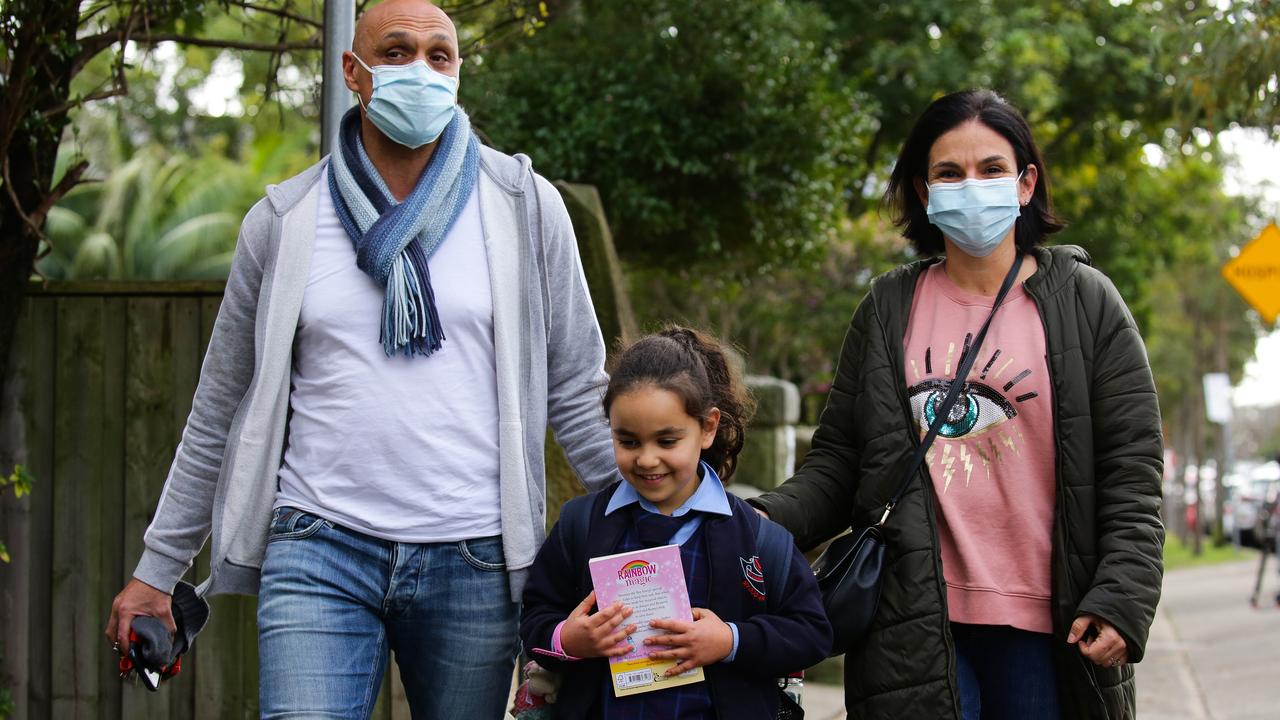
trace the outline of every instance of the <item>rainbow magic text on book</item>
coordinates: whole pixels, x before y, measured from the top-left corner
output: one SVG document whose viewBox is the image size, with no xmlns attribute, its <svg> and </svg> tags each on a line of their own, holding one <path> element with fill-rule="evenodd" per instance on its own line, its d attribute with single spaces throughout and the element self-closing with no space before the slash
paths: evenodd
<svg viewBox="0 0 1280 720">
<path fill-rule="evenodd" d="M 677 661 L 652 658 L 648 655 L 667 646 L 646 646 L 643 639 L 664 632 L 649 627 L 649 620 L 674 618 L 692 621 L 691 606 L 683 572 L 679 547 L 674 544 L 591 559 L 589 565 L 598 607 L 605 607 L 617 600 L 634 611 L 627 622 L 637 625 L 637 630 L 629 639 L 634 649 L 628 654 L 610 659 L 610 669 L 615 695 L 619 697 L 700 682 L 704 679 L 703 668 L 698 668 L 670 677 L 663 676 L 665 672 L 676 665 Z"/>
</svg>

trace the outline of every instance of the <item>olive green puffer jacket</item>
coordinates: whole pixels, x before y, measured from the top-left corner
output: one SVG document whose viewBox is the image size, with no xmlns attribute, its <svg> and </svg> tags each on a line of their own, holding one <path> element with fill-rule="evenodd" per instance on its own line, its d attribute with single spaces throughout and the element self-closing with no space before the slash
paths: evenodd
<svg viewBox="0 0 1280 720">
<path fill-rule="evenodd" d="M 1039 309 L 1046 335 L 1055 424 L 1057 495 L 1052 558 L 1054 634 L 1061 640 L 1056 656 L 1065 718 L 1130 718 L 1135 714 L 1133 667 L 1097 668 L 1064 641 L 1076 616 L 1090 612 L 1111 622 L 1126 640 L 1130 663 L 1141 660 L 1161 589 L 1163 528 L 1161 522 L 1162 431 L 1157 400 L 1144 346 L 1131 316 L 1111 281 L 1091 266 L 1084 250 L 1067 246 L 1035 249 L 1038 270 L 1024 285 Z M 813 547 L 850 527 L 875 523 L 898 484 L 915 446 L 904 375 L 903 340 L 917 277 L 934 259 L 911 263 L 879 277 L 857 309 L 845 339 L 830 396 L 803 467 L 784 485 L 752 502 L 793 533 L 802 548 Z M 923 468 L 885 526 L 887 550 L 881 603 L 868 638 L 846 656 L 846 702 L 851 718 L 960 718 L 954 656 L 936 528 L 932 484 Z"/>
</svg>

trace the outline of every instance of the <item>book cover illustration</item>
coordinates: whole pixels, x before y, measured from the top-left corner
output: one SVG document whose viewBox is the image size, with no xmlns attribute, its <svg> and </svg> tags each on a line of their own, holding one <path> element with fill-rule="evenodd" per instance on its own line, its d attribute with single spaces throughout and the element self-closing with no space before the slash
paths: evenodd
<svg viewBox="0 0 1280 720">
<path fill-rule="evenodd" d="M 691 605 L 684 577 L 679 547 L 675 544 L 591 559 L 589 565 L 598 607 L 605 607 L 617 600 L 634 611 L 626 623 L 637 625 L 637 630 L 629 639 L 634 649 L 625 655 L 610 658 L 610 668 L 615 695 L 620 697 L 704 681 L 704 670 L 699 668 L 671 677 L 664 676 L 665 672 L 676 665 L 678 661 L 651 658 L 649 653 L 662 650 L 667 646 L 645 646 L 644 639 L 664 632 L 648 626 L 651 620 L 672 618 L 692 621 Z"/>
</svg>

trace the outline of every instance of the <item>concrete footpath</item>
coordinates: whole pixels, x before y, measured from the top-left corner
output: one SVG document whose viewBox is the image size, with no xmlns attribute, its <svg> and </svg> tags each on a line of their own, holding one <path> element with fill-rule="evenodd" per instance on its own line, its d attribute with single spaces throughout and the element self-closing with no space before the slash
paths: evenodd
<svg viewBox="0 0 1280 720">
<path fill-rule="evenodd" d="M 1263 587 L 1261 610 L 1249 606 L 1258 566 L 1256 553 L 1248 561 L 1171 572 L 1166 575 L 1164 591 L 1144 661 L 1136 666 L 1140 716 L 1144 720 L 1243 720 L 1280 718 L 1280 612 L 1272 603 L 1280 585 L 1273 557 L 1269 560 Z"/>
<path fill-rule="evenodd" d="M 809 682 L 804 687 L 803 703 L 805 714 L 805 720 L 835 720 L 846 717 L 844 710 L 843 686 L 826 685 Z"/>
</svg>

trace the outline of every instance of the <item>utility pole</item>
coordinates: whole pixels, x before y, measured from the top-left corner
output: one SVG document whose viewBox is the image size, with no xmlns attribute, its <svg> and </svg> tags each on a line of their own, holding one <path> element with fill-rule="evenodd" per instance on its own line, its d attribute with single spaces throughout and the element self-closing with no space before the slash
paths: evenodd
<svg viewBox="0 0 1280 720">
<path fill-rule="evenodd" d="M 324 0 L 323 70 L 322 101 L 321 156 L 329 153 L 342 116 L 351 105 L 351 92 L 345 85 L 342 67 L 342 53 L 351 48 L 355 22 L 355 0 Z"/>
</svg>

